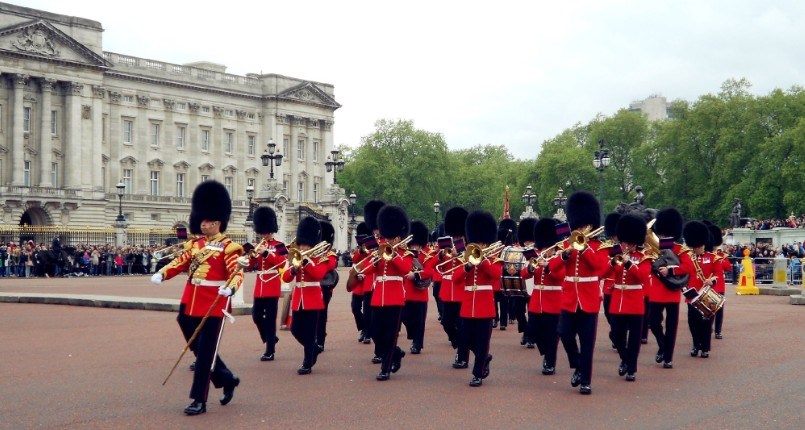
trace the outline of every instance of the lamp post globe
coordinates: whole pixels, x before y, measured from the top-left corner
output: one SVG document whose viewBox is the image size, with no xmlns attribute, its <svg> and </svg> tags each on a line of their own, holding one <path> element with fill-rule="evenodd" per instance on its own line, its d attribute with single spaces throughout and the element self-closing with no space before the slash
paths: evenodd
<svg viewBox="0 0 805 430">
<path fill-rule="evenodd" d="M 117 192 L 119 199 L 119 213 L 115 221 L 121 222 L 125 222 L 126 219 L 122 212 L 122 199 L 125 192 L 126 185 L 121 181 L 116 184 Z"/>
</svg>

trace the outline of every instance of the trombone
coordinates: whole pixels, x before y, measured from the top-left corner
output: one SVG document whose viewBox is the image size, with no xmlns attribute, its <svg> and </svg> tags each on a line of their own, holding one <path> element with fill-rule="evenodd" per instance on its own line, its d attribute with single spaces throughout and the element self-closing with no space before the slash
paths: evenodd
<svg viewBox="0 0 805 430">
<path fill-rule="evenodd" d="M 307 257 L 313 258 L 326 252 L 329 247 L 329 243 L 325 241 L 322 241 L 305 251 L 301 251 L 295 247 L 288 248 L 288 260 L 294 268 L 299 269 L 303 262 L 303 260 Z"/>
<path fill-rule="evenodd" d="M 358 274 L 362 274 L 370 265 L 375 263 L 382 259 L 387 262 L 392 260 L 395 256 L 395 250 L 398 248 L 406 249 L 409 242 L 413 239 L 413 235 L 410 235 L 393 245 L 391 245 L 387 242 L 382 244 L 375 250 L 353 266 L 353 270 Z M 359 268 L 367 259 L 371 259 L 368 265 Z"/>
<path fill-rule="evenodd" d="M 578 230 L 574 230 L 569 237 L 570 247 L 580 252 L 584 250 L 588 245 L 588 241 L 589 239 L 598 235 L 604 231 L 604 227 L 602 226 L 594 230 L 590 231 L 589 226 L 580 231 Z M 559 242 L 558 244 L 563 242 Z"/>
<path fill-rule="evenodd" d="M 480 264 L 487 258 L 492 257 L 501 252 L 506 246 L 500 240 L 484 248 L 477 244 L 473 243 L 468 244 L 466 247 L 463 260 L 467 263 L 477 267 Z M 448 274 L 462 266 L 456 266 L 442 273 L 443 274 Z"/>
</svg>

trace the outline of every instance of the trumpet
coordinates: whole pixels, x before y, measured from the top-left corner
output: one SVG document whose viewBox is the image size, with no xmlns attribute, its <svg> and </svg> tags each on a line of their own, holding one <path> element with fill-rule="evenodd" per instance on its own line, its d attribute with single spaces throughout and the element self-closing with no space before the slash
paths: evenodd
<svg viewBox="0 0 805 430">
<path fill-rule="evenodd" d="M 381 244 L 378 248 L 353 266 L 353 268 L 358 274 L 362 274 L 371 264 L 378 262 L 381 258 L 387 262 L 392 260 L 395 255 L 395 250 L 398 248 L 406 249 L 409 242 L 414 238 L 411 234 L 396 244 L 392 245 L 385 243 Z M 363 263 L 368 259 L 370 259 L 369 264 L 364 266 Z"/>
<path fill-rule="evenodd" d="M 194 240 L 195 239 L 190 239 L 182 243 L 179 243 L 161 248 L 153 253 L 152 262 L 154 265 L 158 261 L 168 257 L 172 260 L 180 255 L 190 247 Z"/>
<path fill-rule="evenodd" d="M 492 257 L 501 252 L 506 247 L 502 242 L 498 241 L 484 248 L 477 244 L 473 243 L 467 244 L 463 259 L 465 263 L 468 263 L 474 266 L 478 266 L 480 264 L 487 258 Z M 456 266 L 442 273 L 443 274 L 448 274 L 462 266 Z"/>
<path fill-rule="evenodd" d="M 571 234 L 568 240 L 570 241 L 570 247 L 580 252 L 584 250 L 588 245 L 588 240 L 591 238 L 596 236 L 604 230 L 603 226 L 591 231 L 587 228 L 580 231 L 575 229 Z"/>
<path fill-rule="evenodd" d="M 306 257 L 314 258 L 318 255 L 320 255 L 328 250 L 329 243 L 325 241 L 322 241 L 305 251 L 301 251 L 295 247 L 288 248 L 288 260 L 294 268 L 299 269 Z"/>
<path fill-rule="evenodd" d="M 244 268 L 249 266 L 249 259 L 257 257 L 265 251 L 265 245 L 267 245 L 266 239 L 262 239 L 260 243 L 256 247 L 252 249 L 247 253 L 238 257 L 237 261 L 239 266 L 244 267 Z M 279 266 L 276 266 L 272 268 L 273 270 Z"/>
</svg>

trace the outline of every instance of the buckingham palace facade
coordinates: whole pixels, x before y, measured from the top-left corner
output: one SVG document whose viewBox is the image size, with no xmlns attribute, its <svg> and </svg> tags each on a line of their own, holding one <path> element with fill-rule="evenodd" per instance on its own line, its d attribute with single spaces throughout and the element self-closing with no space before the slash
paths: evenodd
<svg viewBox="0 0 805 430">
<path fill-rule="evenodd" d="M 233 212 L 229 230 L 248 230 L 249 190 L 254 190 L 252 204 L 270 205 L 277 211 L 281 239 L 291 241 L 299 218 L 307 214 L 330 219 L 336 230 L 336 248 L 346 249 L 348 200 L 324 165 L 333 148 L 334 111 L 339 108 L 332 85 L 273 74 L 228 75 L 224 65 L 207 62 L 176 64 L 103 51 L 100 22 L 0 3 L 0 219 L 2 225 L 114 226 L 121 206 L 128 226 L 170 228 L 187 225 L 191 193 L 198 183 L 211 178 L 225 184 L 232 198 Z M 270 140 L 276 143 L 276 154 L 283 154 L 281 165 L 264 166 L 261 158 Z M 125 185 L 120 199 L 117 184 Z"/>
</svg>

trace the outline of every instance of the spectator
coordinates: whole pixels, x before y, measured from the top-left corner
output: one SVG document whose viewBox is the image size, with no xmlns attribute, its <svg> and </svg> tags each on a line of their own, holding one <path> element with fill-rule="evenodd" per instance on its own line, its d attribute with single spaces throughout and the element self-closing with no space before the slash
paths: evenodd
<svg viewBox="0 0 805 430">
<path fill-rule="evenodd" d="M 98 270 L 100 262 L 100 254 L 97 248 L 93 248 L 92 252 L 90 256 L 90 275 L 95 276 L 99 275 Z"/>
<path fill-rule="evenodd" d="M 119 253 L 115 256 L 114 262 L 117 276 L 122 276 L 123 272 L 124 261 L 121 254 Z"/>
</svg>

